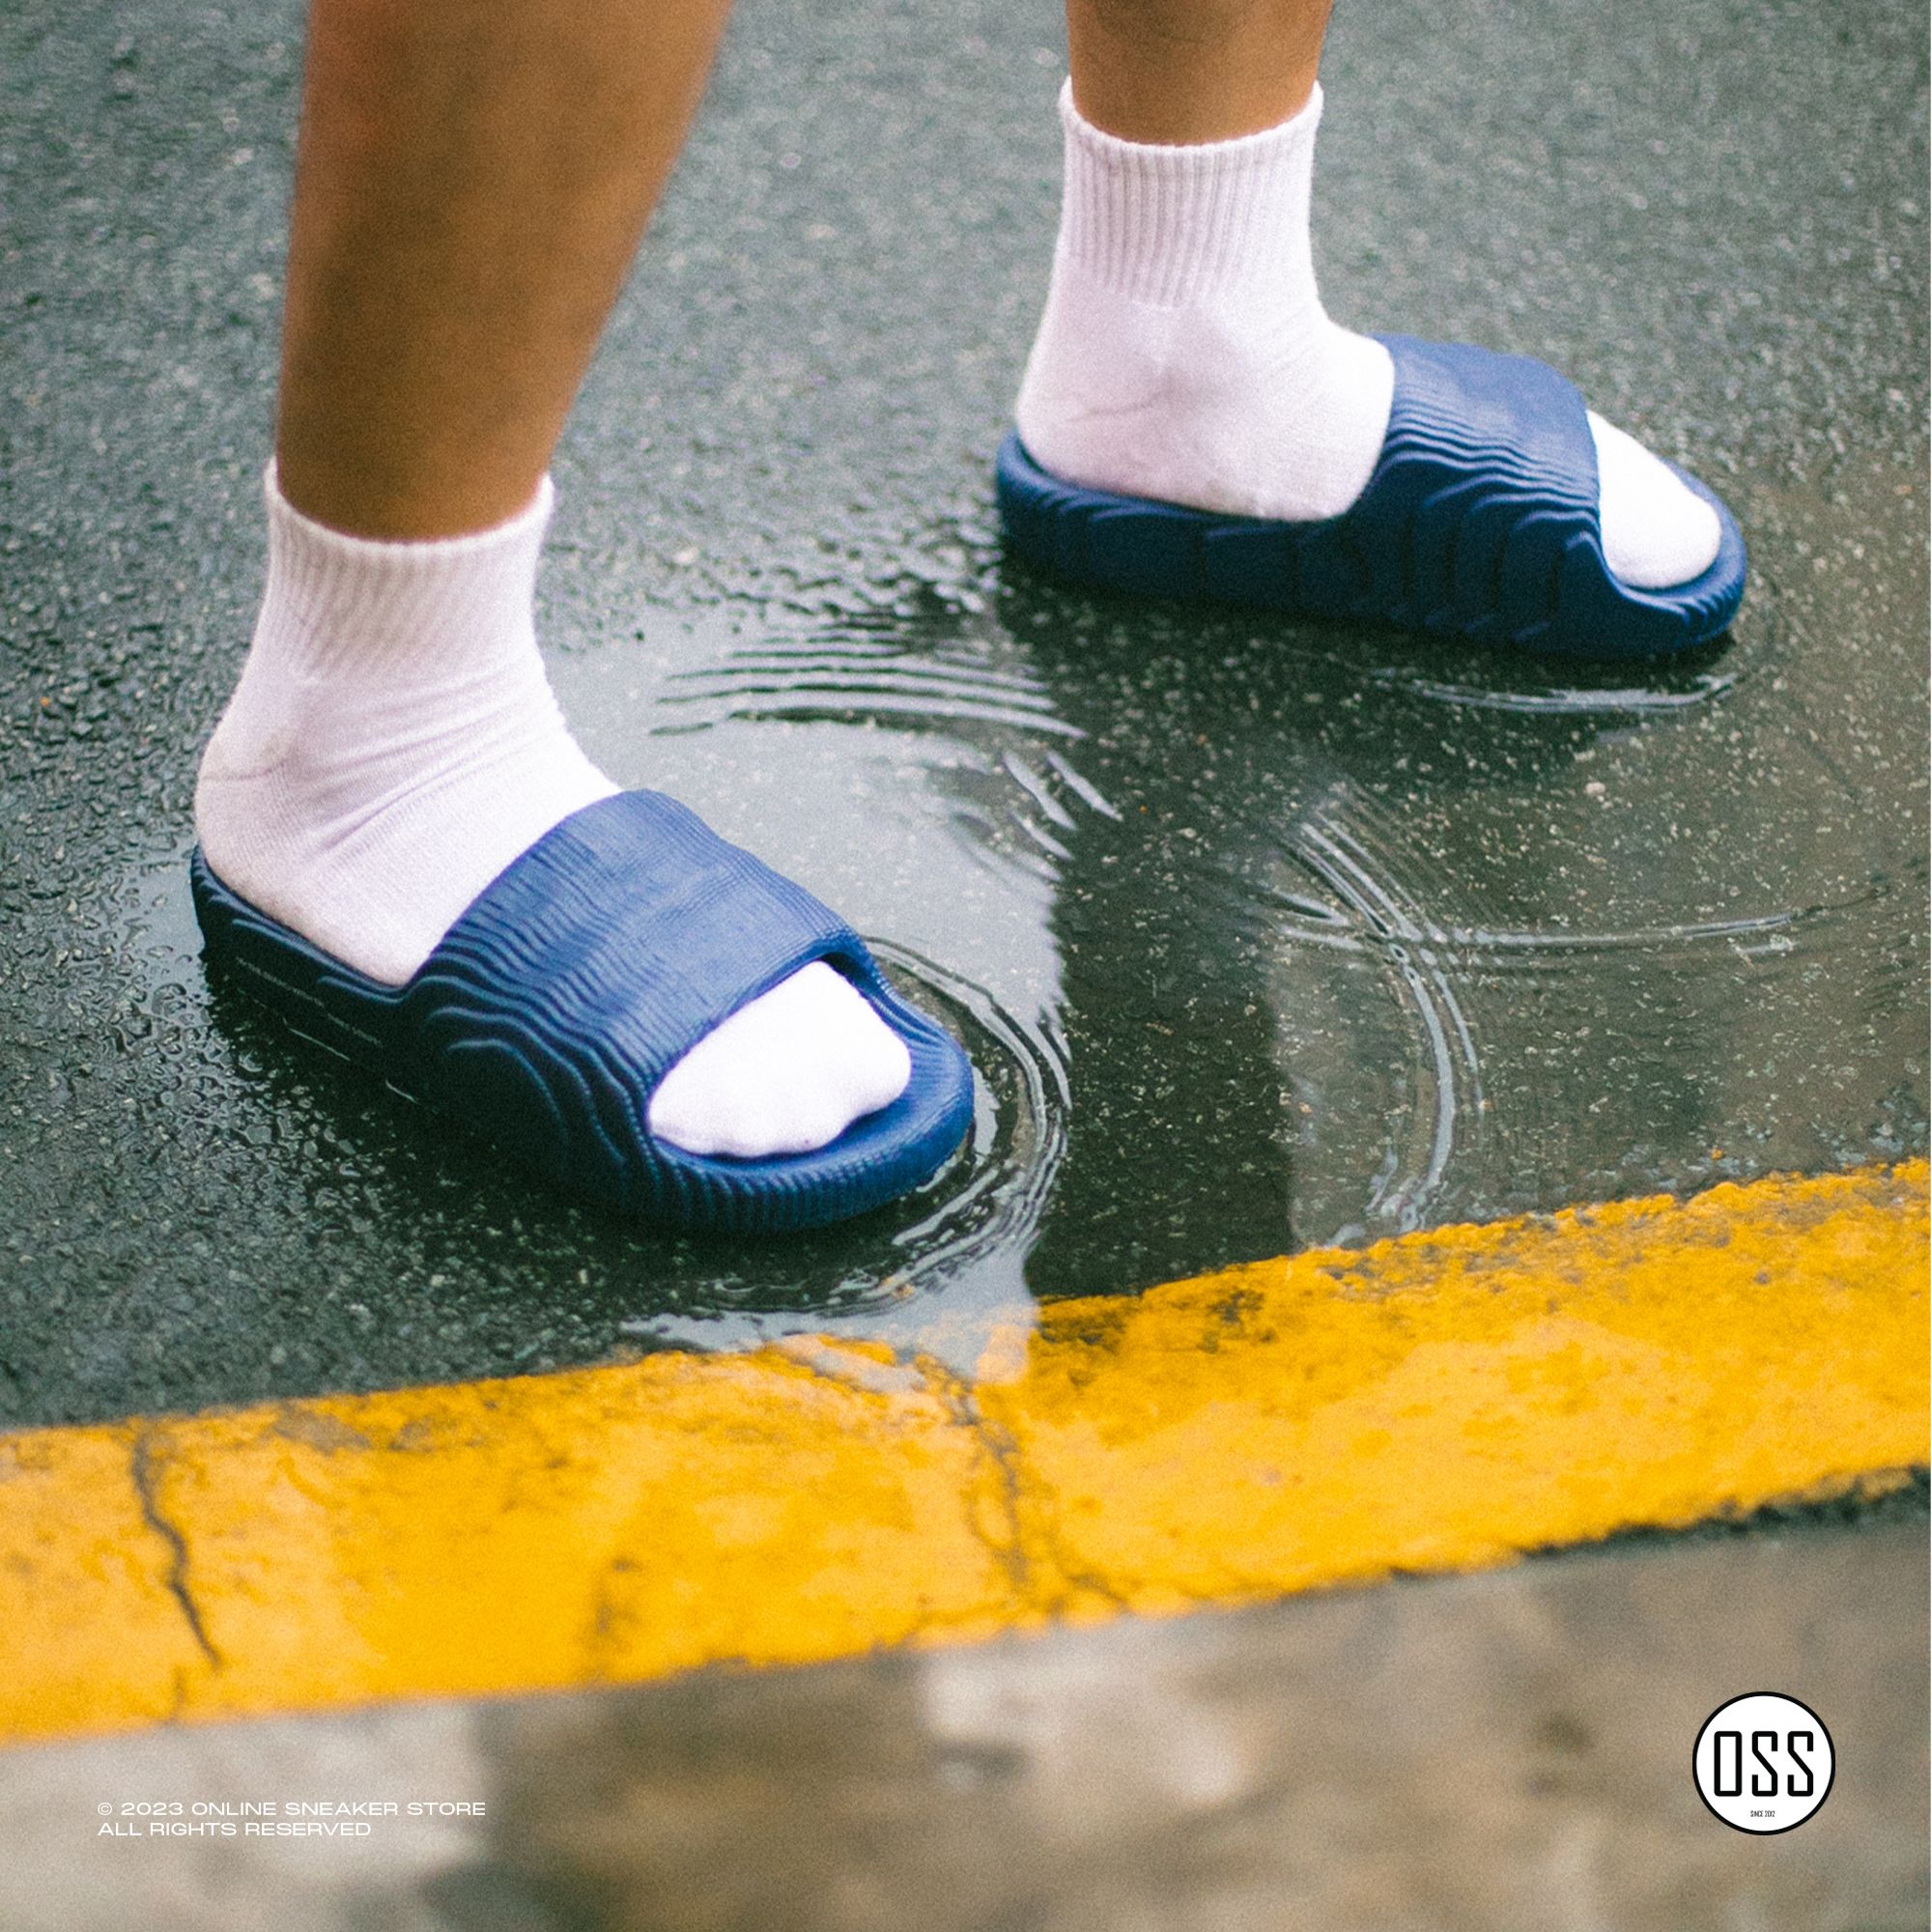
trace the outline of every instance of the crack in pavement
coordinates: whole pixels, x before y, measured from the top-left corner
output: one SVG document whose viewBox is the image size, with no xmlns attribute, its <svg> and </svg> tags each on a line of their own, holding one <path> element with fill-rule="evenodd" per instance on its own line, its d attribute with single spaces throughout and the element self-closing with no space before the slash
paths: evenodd
<svg viewBox="0 0 1932 1932">
<path fill-rule="evenodd" d="M 980 1384 L 956 1376 L 934 1360 L 921 1356 L 921 1366 L 962 1424 L 971 1431 L 998 1470 L 1019 1562 L 1016 1579 L 1023 1588 L 1036 1580 L 1037 1564 L 1050 1573 L 1055 1584 L 1050 1599 L 1028 1590 L 1029 1599 L 1056 1615 L 1063 1614 L 1082 1592 L 1121 1610 L 1130 1607 L 1128 1597 L 1112 1580 L 1074 1558 L 1063 1544 L 1058 1493 L 1029 1471 L 1026 1453 L 1009 1426 L 988 1412 L 980 1399 L 982 1387 L 998 1388 L 1000 1383 Z M 1024 1526 L 1030 1516 L 1031 1532 Z"/>
<path fill-rule="evenodd" d="M 953 1423 L 969 1435 L 992 1465 L 997 1478 L 999 1504 L 1009 1533 L 1004 1545 L 996 1541 L 978 1519 L 978 1512 L 969 1512 L 970 1531 L 1003 1568 L 1022 1603 L 1034 1602 L 1034 1572 L 1021 1522 L 1021 1484 L 1010 1459 L 1012 1444 L 996 1440 L 975 1401 L 971 1386 L 935 1358 L 920 1356 L 913 1365 L 924 1387 L 937 1399 Z"/>
<path fill-rule="evenodd" d="M 997 1472 L 1001 1503 L 1010 1536 L 1004 1549 L 982 1534 L 980 1539 L 1001 1562 L 1024 1603 L 1056 1615 L 1064 1613 L 1075 1594 L 1085 1591 L 1119 1608 L 1127 1608 L 1125 1597 L 1106 1578 L 1071 1561 L 1061 1543 L 1051 1491 L 1028 1481 L 1023 1452 L 1009 1430 L 983 1410 L 977 1387 L 930 1357 L 920 1357 L 918 1366 L 957 1424 L 969 1432 Z M 1031 1535 L 1026 1524 L 1029 1516 L 1034 1520 Z"/>
<path fill-rule="evenodd" d="M 156 1475 L 155 1430 L 143 1427 L 135 1435 L 130 1454 L 130 1478 L 145 1522 L 167 1545 L 171 1558 L 163 1582 L 176 1601 L 197 1645 L 213 1668 L 221 1670 L 224 1661 L 210 1638 L 188 1584 L 189 1550 L 182 1531 L 162 1514 L 157 1497 Z"/>
</svg>

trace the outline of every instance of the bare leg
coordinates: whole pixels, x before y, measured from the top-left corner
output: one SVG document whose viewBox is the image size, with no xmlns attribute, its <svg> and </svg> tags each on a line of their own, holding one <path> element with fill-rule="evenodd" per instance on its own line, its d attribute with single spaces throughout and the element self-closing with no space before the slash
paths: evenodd
<svg viewBox="0 0 1932 1932">
<path fill-rule="evenodd" d="M 338 529 L 392 539 L 450 534 L 500 524 L 530 501 L 641 231 L 680 147 L 726 13 L 725 0 L 314 0 L 289 261 L 277 459 L 282 491 L 298 509 Z"/>
<path fill-rule="evenodd" d="M 195 811 L 204 861 L 228 889 L 342 962 L 390 985 L 406 982 L 477 894 L 541 838 L 615 789 L 576 746 L 550 694 L 532 626 L 533 582 L 550 502 L 544 472 L 641 229 L 680 146 L 726 12 L 717 0 L 314 0 L 291 246 L 269 581 L 247 665 L 202 763 Z M 651 1131 L 694 1152 L 762 1156 L 818 1148 L 905 1088 L 907 1048 L 847 979 L 815 960 L 725 1016 L 667 1072 L 649 1098 Z"/>
<path fill-rule="evenodd" d="M 1067 0 L 1066 14 L 1075 103 L 1089 123 L 1122 138 L 1145 143 L 1190 144 L 1233 138 L 1276 126 L 1299 111 L 1313 90 L 1331 0 Z"/>
</svg>

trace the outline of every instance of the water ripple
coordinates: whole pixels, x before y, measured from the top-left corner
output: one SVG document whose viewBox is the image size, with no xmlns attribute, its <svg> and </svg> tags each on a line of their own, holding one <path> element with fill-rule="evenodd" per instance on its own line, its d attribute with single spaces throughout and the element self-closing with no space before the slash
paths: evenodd
<svg viewBox="0 0 1932 1932">
<path fill-rule="evenodd" d="M 1669 684 L 1592 688 L 1554 685 L 1538 689 L 1512 689 L 1492 684 L 1463 683 L 1381 668 L 1372 674 L 1375 683 L 1411 696 L 1463 708 L 1538 715 L 1660 714 L 1688 710 L 1713 702 L 1737 688 L 1741 673 L 1728 666 L 1722 669 L 1698 672 Z"/>
<path fill-rule="evenodd" d="M 1378 1176 L 1367 1208 L 1370 1216 L 1403 1232 L 1420 1226 L 1447 1172 L 1459 1131 L 1481 1116 L 1482 1069 L 1474 1033 L 1441 949 L 1442 934 L 1397 877 L 1379 865 L 1338 815 L 1320 808 L 1299 828 L 1293 856 L 1352 914 L 1353 934 L 1325 920 L 1315 936 L 1321 944 L 1352 937 L 1358 946 L 1374 951 L 1393 976 L 1416 1030 L 1416 1118 L 1424 1123 L 1423 1144 Z"/>
<path fill-rule="evenodd" d="M 1059 716 L 1055 699 L 1030 666 L 1001 666 L 958 637 L 910 646 L 903 636 L 882 642 L 854 626 L 791 642 L 766 640 L 729 650 L 722 662 L 671 673 L 660 703 L 688 715 L 658 731 L 700 728 L 731 719 L 855 722 L 873 718 L 907 724 L 972 721 L 1078 741 L 1087 734 Z"/>
<path fill-rule="evenodd" d="M 1865 1036 L 1899 1002 L 1917 949 L 1877 942 L 1897 923 L 1894 903 L 1912 882 L 1895 874 L 1875 875 L 1828 899 L 1734 916 L 1597 928 L 1511 926 L 1473 917 L 1466 886 L 1415 842 L 1406 821 L 1375 799 L 1345 789 L 1321 798 L 1293 826 L 1279 855 L 1293 871 L 1242 883 L 1291 951 L 1362 961 L 1387 985 L 1402 1075 L 1385 1090 L 1380 1164 L 1331 1178 L 1320 1216 L 1299 1223 L 1303 1238 L 1348 1238 L 1412 1228 L 1455 1212 L 1492 1212 L 1511 1204 L 1511 1170 L 1531 1171 L 1566 1142 L 1600 1157 L 1601 1129 L 1632 1103 L 1619 1079 L 1643 1082 L 1660 1126 L 1672 1111 L 1708 1111 L 1705 1086 L 1683 1068 L 1687 1044 L 1724 1039 L 1736 1061 L 1767 1083 L 1790 1052 L 1786 1009 L 1822 968 L 1846 953 L 1865 963 L 1833 1025 L 1833 1046 L 1819 1058 L 1851 1067 L 1871 1052 Z M 1348 992 L 1327 1009 L 1350 1063 L 1367 1068 L 1380 1023 Z M 1348 981 L 1312 980 L 1305 969 L 1285 981 L 1286 1014 L 1304 1007 L 1302 1051 L 1320 1059 L 1304 1029 L 1319 1025 L 1324 987 Z M 1647 1138 L 1630 1139 L 1623 1153 L 1650 1158 Z"/>
</svg>

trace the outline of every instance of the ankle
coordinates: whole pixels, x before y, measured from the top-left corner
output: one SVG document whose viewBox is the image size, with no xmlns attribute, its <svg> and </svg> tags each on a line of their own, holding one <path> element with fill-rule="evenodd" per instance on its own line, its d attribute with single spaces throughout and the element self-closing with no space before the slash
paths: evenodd
<svg viewBox="0 0 1932 1932">
<path fill-rule="evenodd" d="M 354 535 L 317 522 L 284 497 L 272 461 L 264 479 L 269 524 L 269 571 L 255 642 L 270 641 L 278 658 L 311 677 L 375 674 L 425 683 L 461 675 L 504 656 L 535 649 L 530 618 L 538 558 L 555 500 L 548 475 L 517 516 L 488 529 L 450 537 L 382 539 Z"/>
<path fill-rule="evenodd" d="M 230 889 L 344 961 L 392 984 L 406 978 L 488 879 L 563 817 L 615 789 L 574 744 L 551 694 L 531 624 L 535 564 L 552 500 L 548 485 L 513 523 L 472 537 L 404 543 L 355 538 L 315 524 L 282 499 L 269 473 L 270 571 L 261 612 L 241 679 L 202 759 L 194 815 L 207 865 Z"/>
<path fill-rule="evenodd" d="M 1273 295 L 1298 301 L 1314 299 L 1309 222 L 1313 156 L 1324 99 L 1318 86 L 1300 111 L 1277 127 L 1238 138 L 1184 146 L 1126 141 L 1091 125 L 1079 112 L 1068 86 L 1059 98 L 1064 138 L 1063 206 L 1055 264 L 1077 270 L 1096 285 L 1151 307 L 1185 309 Z"/>
<path fill-rule="evenodd" d="M 1383 347 L 1334 325 L 1321 303 L 1307 237 L 1314 143 L 1322 104 L 1319 89 L 1294 118 L 1263 133 L 1185 149 L 1126 142 L 1089 126 L 1063 93 L 1065 169 L 1062 225 L 1046 309 L 1015 408 L 1024 445 L 1049 472 L 1080 486 L 1247 516 L 1312 522 L 1341 513 L 1358 497 L 1372 471 L 1386 427 L 1394 372 Z"/>
</svg>

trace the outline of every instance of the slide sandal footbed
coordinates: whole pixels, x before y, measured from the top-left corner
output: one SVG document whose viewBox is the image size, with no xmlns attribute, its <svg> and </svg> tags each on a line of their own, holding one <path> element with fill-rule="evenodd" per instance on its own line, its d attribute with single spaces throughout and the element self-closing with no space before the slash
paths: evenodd
<svg viewBox="0 0 1932 1932">
<path fill-rule="evenodd" d="M 407 983 L 392 988 L 344 965 L 229 891 L 196 850 L 191 862 L 192 892 L 211 967 L 227 971 L 298 1032 L 380 1074 L 399 1091 L 457 1117 L 564 1184 L 617 1211 L 682 1228 L 763 1234 L 818 1225 L 877 1208 L 929 1177 L 959 1143 L 972 1115 L 972 1074 L 963 1053 L 945 1029 L 896 997 L 859 937 L 810 893 L 714 834 L 694 812 L 661 794 L 633 790 L 597 803 L 562 821 L 481 892 Z M 810 961 L 823 958 L 846 975 L 907 1045 L 913 1071 L 905 1093 L 816 1151 L 749 1160 L 696 1155 L 653 1138 L 645 1125 L 648 1096 L 668 1067 L 724 1017 Z"/>
<path fill-rule="evenodd" d="M 1396 386 L 1384 446 L 1360 498 L 1340 517 L 1301 524 L 1235 517 L 1073 486 L 1038 468 L 1014 434 L 1005 439 L 996 463 L 997 496 L 1009 545 L 1037 566 L 1083 586 L 1268 608 L 1293 614 L 1382 624 L 1543 653 L 1589 658 L 1660 656 L 1704 643 L 1727 630 L 1744 593 L 1747 563 L 1742 536 L 1726 506 L 1696 478 L 1670 467 L 1719 516 L 1719 553 L 1701 576 L 1663 591 L 1637 590 L 1615 579 L 1605 560 L 1598 516 L 1597 465 L 1582 397 L 1572 383 L 1540 360 L 1388 335 Z"/>
</svg>

